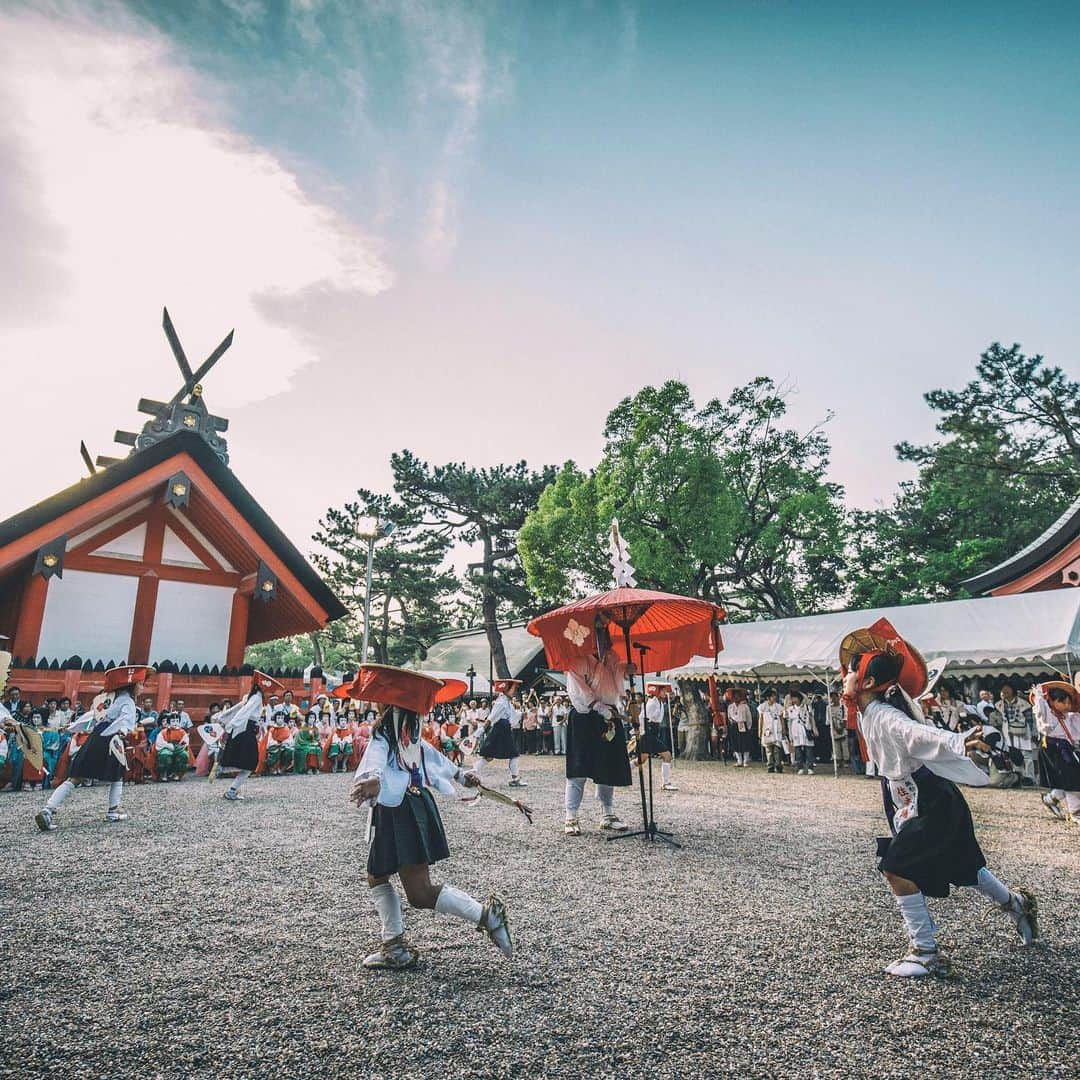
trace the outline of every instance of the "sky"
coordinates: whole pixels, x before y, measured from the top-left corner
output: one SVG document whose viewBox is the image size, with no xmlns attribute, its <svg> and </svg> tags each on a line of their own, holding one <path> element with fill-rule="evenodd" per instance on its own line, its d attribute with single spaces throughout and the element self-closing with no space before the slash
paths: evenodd
<svg viewBox="0 0 1080 1080">
<path fill-rule="evenodd" d="M 117 454 L 112 432 L 140 426 L 139 397 L 171 398 L 180 379 L 160 326 L 165 304 L 194 364 L 235 327 L 235 343 L 204 384 L 210 411 L 228 417 L 232 469 L 304 552 L 319 515 L 361 487 L 388 490 L 390 452 L 407 447 L 429 461 L 597 463 L 607 411 L 642 386 L 680 377 L 703 403 L 762 373 L 790 388 L 792 423 L 809 427 L 831 412 L 832 474 L 854 507 L 886 503 L 911 467 L 895 461 L 894 443 L 934 437 L 924 391 L 966 383 L 990 342 L 1016 343 L 1077 374 L 1080 232 L 1080 9 L 1076 5 L 721 2 L 363 0 L 0 2 L 0 342 L 6 469 L 0 484 L 0 518 L 16 512 L 78 479 L 80 438 L 97 454 Z"/>
</svg>

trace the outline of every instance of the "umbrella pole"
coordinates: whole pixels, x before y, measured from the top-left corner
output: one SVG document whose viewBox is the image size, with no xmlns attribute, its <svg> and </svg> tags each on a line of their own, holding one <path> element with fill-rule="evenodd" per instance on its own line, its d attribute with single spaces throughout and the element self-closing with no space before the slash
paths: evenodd
<svg viewBox="0 0 1080 1080">
<path fill-rule="evenodd" d="M 655 822 L 653 810 L 653 754 L 648 756 L 649 781 L 647 799 L 644 775 L 644 736 L 639 729 L 637 744 L 637 767 L 643 818 L 643 829 L 608 836 L 608 840 L 616 840 L 636 836 L 643 836 L 650 841 L 658 841 L 666 843 L 673 847 L 682 847 L 672 837 L 672 833 L 658 828 Z M 639 646 L 639 656 L 638 671 L 640 679 L 642 700 L 642 709 L 640 724 L 647 734 L 648 728 L 644 715 L 645 690 L 644 655 L 647 650 Z M 631 663 L 632 651 L 630 630 L 628 624 L 622 626 L 627 659 Z"/>
</svg>

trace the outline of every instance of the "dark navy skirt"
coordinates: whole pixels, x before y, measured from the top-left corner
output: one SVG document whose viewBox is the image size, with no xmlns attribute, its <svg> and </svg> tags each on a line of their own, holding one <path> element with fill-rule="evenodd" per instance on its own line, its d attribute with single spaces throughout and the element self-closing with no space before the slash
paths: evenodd
<svg viewBox="0 0 1080 1080">
<path fill-rule="evenodd" d="M 521 753 L 508 720 L 500 720 L 489 727 L 485 733 L 484 738 L 477 751 L 478 756 L 487 759 L 509 759 L 519 757 Z"/>
<path fill-rule="evenodd" d="M 416 793 L 407 792 L 398 807 L 388 807 L 378 804 L 373 811 L 373 837 L 368 855 L 367 872 L 374 877 L 384 877 L 395 873 L 403 866 L 434 863 L 449 857 L 449 852 L 445 832 L 432 794 L 425 788 Z"/>
<path fill-rule="evenodd" d="M 571 709 L 568 722 L 565 774 L 568 779 L 587 778 L 598 784 L 628 787 L 631 783 L 631 771 L 624 726 L 621 720 L 615 720 L 613 737 L 609 740 L 604 737 L 609 730 L 608 722 L 597 712 L 581 713 Z"/>
<path fill-rule="evenodd" d="M 1080 766 L 1076 753 L 1068 742 L 1062 739 L 1046 738 L 1045 745 L 1039 748 L 1039 759 L 1048 787 L 1059 789 L 1069 792 L 1080 792 Z"/>
<path fill-rule="evenodd" d="M 112 783 L 124 778 L 124 767 L 110 751 L 111 736 L 105 736 L 100 733 L 112 722 L 104 719 L 96 725 L 93 731 L 72 760 L 68 775 L 70 779 L 88 779 Z"/>
<path fill-rule="evenodd" d="M 912 881 L 928 896 L 947 897 L 951 886 L 975 886 L 979 869 L 986 865 L 986 860 L 977 841 L 969 808 L 958 786 L 923 767 L 913 775 L 918 791 L 918 816 L 906 822 L 893 837 L 878 839 L 879 870 L 893 873 Z"/>
<path fill-rule="evenodd" d="M 672 753 L 670 732 L 666 724 L 647 722 L 646 731 L 641 748 L 642 752 L 654 756 L 667 752 Z"/>
<path fill-rule="evenodd" d="M 257 769 L 259 753 L 257 727 L 254 722 L 249 722 L 247 728 L 238 735 L 228 736 L 221 750 L 220 761 L 221 766 L 251 771 Z"/>
</svg>

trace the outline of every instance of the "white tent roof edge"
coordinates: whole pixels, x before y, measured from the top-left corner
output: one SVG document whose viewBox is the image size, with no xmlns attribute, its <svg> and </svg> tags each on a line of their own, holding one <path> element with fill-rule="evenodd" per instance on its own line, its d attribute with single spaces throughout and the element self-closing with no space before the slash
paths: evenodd
<svg viewBox="0 0 1080 1080">
<path fill-rule="evenodd" d="M 793 619 L 727 625 L 722 628 L 724 648 L 714 669 L 713 658 L 697 657 L 680 669 L 666 673 L 670 677 L 703 677 L 713 673 L 763 679 L 782 677 L 818 677 L 837 670 L 838 646 L 846 633 L 885 617 L 925 655 L 947 658 L 951 669 L 973 674 L 1006 666 L 1056 669 L 1079 666 L 1072 660 L 1080 657 L 1080 587 L 1017 595 L 822 614 Z"/>
</svg>

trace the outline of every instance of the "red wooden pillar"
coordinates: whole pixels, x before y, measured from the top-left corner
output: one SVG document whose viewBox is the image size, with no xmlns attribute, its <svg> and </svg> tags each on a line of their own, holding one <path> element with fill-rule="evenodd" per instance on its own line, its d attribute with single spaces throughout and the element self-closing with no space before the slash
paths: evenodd
<svg viewBox="0 0 1080 1080">
<path fill-rule="evenodd" d="M 61 697 L 67 697 L 71 700 L 73 705 L 78 696 L 78 692 L 82 674 L 81 670 L 77 669 L 73 670 L 65 670 L 63 676 L 63 685 Z"/>
<path fill-rule="evenodd" d="M 137 589 L 132 630 L 129 644 L 128 659 L 129 664 L 146 664 L 150 662 L 150 653 L 159 587 L 159 578 L 153 570 L 148 570 L 140 577 Z M 162 557 L 165 531 L 165 506 L 155 506 L 147 522 L 147 528 L 142 561 L 151 565 L 159 565 Z"/>
<path fill-rule="evenodd" d="M 160 712 L 168 708 L 172 695 L 172 689 L 173 675 L 170 671 L 165 673 L 158 673 L 157 678 L 157 687 L 155 703 L 155 710 Z"/>
<path fill-rule="evenodd" d="M 49 581 L 44 576 L 35 574 L 30 577 L 23 591 L 14 641 L 12 648 L 13 655 L 27 661 L 36 658 L 39 644 Z"/>
<path fill-rule="evenodd" d="M 247 641 L 248 623 L 250 612 L 251 596 L 237 591 L 233 598 L 226 659 L 226 665 L 230 667 L 238 667 L 243 664 Z"/>
</svg>

